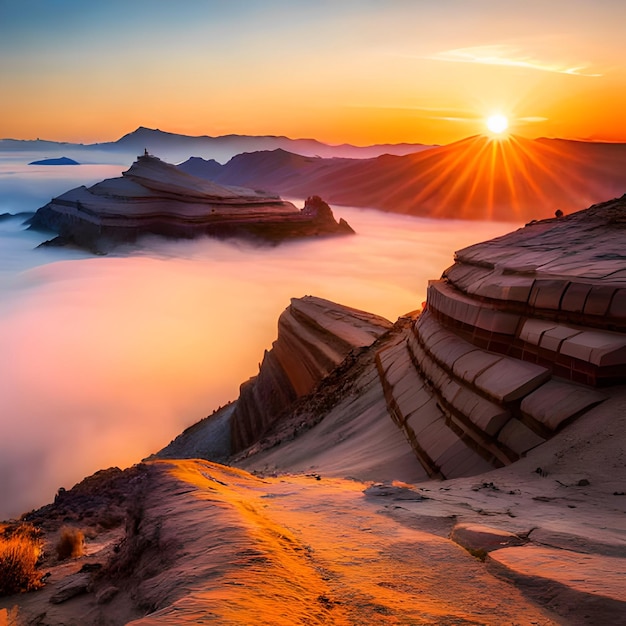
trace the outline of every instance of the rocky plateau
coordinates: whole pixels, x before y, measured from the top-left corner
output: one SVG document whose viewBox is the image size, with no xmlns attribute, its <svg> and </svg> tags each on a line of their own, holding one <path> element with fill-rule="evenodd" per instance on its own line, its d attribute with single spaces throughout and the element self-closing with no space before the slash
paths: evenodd
<svg viewBox="0 0 626 626">
<path fill-rule="evenodd" d="M 57 236 L 48 245 L 74 245 L 100 253 L 106 253 L 118 244 L 132 242 L 145 235 L 156 235 L 173 238 L 189 238 L 201 236 L 228 237 L 246 237 L 261 241 L 276 243 L 289 238 L 345 234 L 354 232 L 345 220 L 336 221 L 329 206 L 317 196 L 310 197 L 302 210 L 274 195 L 245 188 L 221 185 L 193 176 L 145 152 L 121 177 L 102 181 L 88 188 L 83 186 L 70 190 L 41 207 L 29 221 L 30 229 L 55 232 Z"/>
</svg>

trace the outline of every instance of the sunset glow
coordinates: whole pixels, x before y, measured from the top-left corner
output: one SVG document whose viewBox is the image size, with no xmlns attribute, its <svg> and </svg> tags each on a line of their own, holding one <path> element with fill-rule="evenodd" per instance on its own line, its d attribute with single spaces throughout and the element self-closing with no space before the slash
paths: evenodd
<svg viewBox="0 0 626 626">
<path fill-rule="evenodd" d="M 514 4 L 487 0 L 471 3 L 455 0 L 446 3 L 374 2 L 293 3 L 282 0 L 216 1 L 171 3 L 147 1 L 88 3 L 72 0 L 20 2 L 13 0 L 0 5 L 0 50 L 3 96 L 0 100 L 0 137 L 86 142 L 113 141 L 140 126 L 193 135 L 268 134 L 316 138 L 324 142 L 358 144 L 406 142 L 445 144 L 484 132 L 485 110 L 515 111 L 509 118 L 516 134 L 530 138 L 542 136 L 613 141 L 626 141 L 626 44 L 622 32 L 626 17 L 626 3 L 605 0 L 572 4 L 563 0 Z"/>
<path fill-rule="evenodd" d="M 486 123 L 488 130 L 492 133 L 499 135 L 503 133 L 507 130 L 509 124 L 507 118 L 503 115 L 499 114 L 495 114 L 487 118 Z"/>
<path fill-rule="evenodd" d="M 623 166 L 623 158 L 610 150 L 599 152 L 583 142 L 546 142 L 530 140 L 514 134 L 492 135 L 484 133 L 454 143 L 425 151 L 412 156 L 413 177 L 401 188 L 385 189 L 385 198 L 379 200 L 387 208 L 409 212 L 413 206 L 440 218 L 449 218 L 527 221 L 552 217 L 557 207 L 569 214 L 602 199 L 609 199 L 623 193 L 618 172 Z M 601 181 L 608 179 L 610 173 L 616 174 L 617 186 L 609 187 Z"/>
<path fill-rule="evenodd" d="M 0 626 L 42 623 L 154 626 L 214 624 L 376 624 L 617 624 L 624 617 L 626 560 L 618 555 L 623 536 L 626 422 L 626 0 L 444 0 L 105 0 L 0 0 Z"/>
</svg>

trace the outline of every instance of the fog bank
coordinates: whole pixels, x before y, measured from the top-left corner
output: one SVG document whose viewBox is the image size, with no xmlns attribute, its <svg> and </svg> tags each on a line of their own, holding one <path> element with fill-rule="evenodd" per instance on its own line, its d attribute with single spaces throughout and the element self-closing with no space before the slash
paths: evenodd
<svg viewBox="0 0 626 626">
<path fill-rule="evenodd" d="M 114 464 L 124 468 L 162 447 L 186 427 L 237 396 L 240 383 L 256 373 L 264 352 L 276 337 L 277 318 L 291 298 L 312 294 L 394 319 L 422 305 L 428 279 L 438 277 L 452 262 L 453 250 L 512 230 L 509 224 L 425 220 L 365 210 L 333 207 L 337 217 L 344 217 L 357 230 L 357 236 L 293 242 L 275 247 L 257 247 L 240 242 L 205 239 L 171 242 L 152 237 L 107 257 L 94 257 L 82 252 L 59 249 L 32 249 L 43 237 L 23 230 L 18 220 L 0 221 L 0 396 L 3 400 L 0 423 L 0 520 L 51 501 L 58 487 L 70 487 L 86 475 Z"/>
</svg>

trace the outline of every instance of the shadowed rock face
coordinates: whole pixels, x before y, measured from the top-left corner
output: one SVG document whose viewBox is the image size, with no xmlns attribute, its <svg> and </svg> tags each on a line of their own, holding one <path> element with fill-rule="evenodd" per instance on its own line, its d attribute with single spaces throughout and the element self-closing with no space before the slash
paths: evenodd
<svg viewBox="0 0 626 626">
<path fill-rule="evenodd" d="M 339 305 L 320 298 L 307 296 L 300 299 L 292 299 L 291 304 L 280 317 L 278 323 L 278 338 L 274 343 L 271 351 L 265 353 L 258 375 L 241 386 L 239 399 L 232 417 L 232 451 L 240 451 L 256 441 L 271 424 L 293 405 L 296 399 L 310 393 L 321 380 L 339 365 L 351 351 L 369 346 L 393 325 L 381 317 Z"/>
<path fill-rule="evenodd" d="M 245 236 L 276 243 L 287 238 L 337 234 L 348 234 L 354 232 L 345 221 L 336 222 L 330 208 L 317 196 L 310 198 L 302 211 L 277 196 L 244 188 L 220 185 L 198 178 L 162 161 L 156 157 L 144 154 L 119 178 L 105 180 L 89 188 L 82 186 L 66 192 L 38 210 L 30 223 L 32 229 L 53 231 L 59 235 L 54 244 L 70 243 L 98 252 L 105 252 L 117 243 L 133 241 L 145 233 L 177 238 L 189 238 L 202 235 L 222 237 Z"/>
</svg>

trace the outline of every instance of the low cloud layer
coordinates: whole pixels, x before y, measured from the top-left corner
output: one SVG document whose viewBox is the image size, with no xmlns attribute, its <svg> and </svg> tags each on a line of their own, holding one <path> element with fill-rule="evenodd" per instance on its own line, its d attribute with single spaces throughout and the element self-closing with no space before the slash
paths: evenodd
<svg viewBox="0 0 626 626">
<path fill-rule="evenodd" d="M 126 467 L 164 446 L 183 429 L 238 395 L 238 385 L 258 371 L 258 364 L 276 336 L 276 319 L 292 298 L 312 294 L 383 315 L 392 320 L 422 305 L 428 279 L 438 277 L 452 262 L 454 250 L 511 230 L 511 224 L 423 220 L 372 211 L 335 207 L 335 215 L 346 218 L 359 234 L 352 237 L 313 240 L 259 248 L 247 244 L 206 239 L 178 242 L 151 239 L 108 257 L 92 257 L 81 252 L 55 249 L 32 250 L 42 237 L 22 230 L 16 219 L 0 223 L 0 396 L 3 400 L 0 418 L 0 520 L 51 501 L 60 486 L 68 488 L 95 470 L 115 465 Z"/>
</svg>

